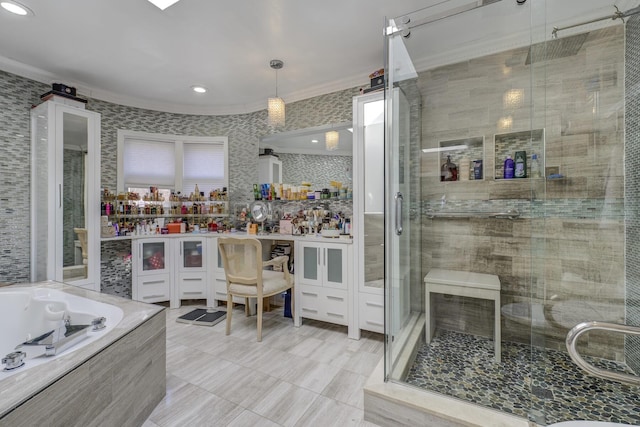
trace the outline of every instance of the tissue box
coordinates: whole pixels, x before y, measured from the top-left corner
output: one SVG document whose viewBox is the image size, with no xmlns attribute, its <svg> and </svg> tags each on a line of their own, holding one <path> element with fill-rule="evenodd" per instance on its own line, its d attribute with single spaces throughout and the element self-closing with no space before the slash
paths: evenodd
<svg viewBox="0 0 640 427">
<path fill-rule="evenodd" d="M 292 221 L 290 220 L 280 220 L 279 223 L 279 230 L 280 234 L 288 234 L 288 235 L 292 234 L 293 227 L 292 225 Z"/>
</svg>

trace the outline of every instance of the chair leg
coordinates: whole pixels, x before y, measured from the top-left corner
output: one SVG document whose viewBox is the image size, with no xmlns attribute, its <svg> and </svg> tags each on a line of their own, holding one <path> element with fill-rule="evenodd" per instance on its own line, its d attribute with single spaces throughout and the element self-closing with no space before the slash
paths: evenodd
<svg viewBox="0 0 640 427">
<path fill-rule="evenodd" d="M 246 317 L 249 317 L 250 315 L 250 300 L 249 298 L 245 298 L 245 313 Z"/>
<path fill-rule="evenodd" d="M 227 293 L 227 306 L 226 327 L 226 335 L 230 335 L 231 321 L 233 306 L 233 296 L 229 293 Z"/>
<path fill-rule="evenodd" d="M 262 324 L 263 302 L 263 298 L 258 298 L 257 303 L 257 341 L 261 343 L 262 335 Z"/>
</svg>

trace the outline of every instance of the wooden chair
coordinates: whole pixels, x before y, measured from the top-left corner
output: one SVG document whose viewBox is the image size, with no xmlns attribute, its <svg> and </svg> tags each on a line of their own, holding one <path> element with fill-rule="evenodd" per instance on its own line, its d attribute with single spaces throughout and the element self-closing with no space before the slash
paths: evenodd
<svg viewBox="0 0 640 427">
<path fill-rule="evenodd" d="M 293 291 L 294 281 L 287 268 L 288 256 L 280 256 L 268 261 L 262 262 L 262 246 L 259 240 L 255 238 L 235 237 L 219 237 L 218 246 L 225 272 L 227 287 L 227 304 L 226 335 L 230 334 L 233 300 L 233 296 L 257 299 L 257 341 L 260 342 L 262 338 L 262 328 L 263 298 L 279 294 L 289 289 Z M 282 265 L 282 271 L 276 271 L 264 270 L 264 267 Z"/>
<path fill-rule="evenodd" d="M 84 268 L 85 270 L 85 277 L 88 273 L 88 255 L 87 232 L 87 228 L 74 228 L 74 232 L 77 234 L 81 249 Z"/>
</svg>

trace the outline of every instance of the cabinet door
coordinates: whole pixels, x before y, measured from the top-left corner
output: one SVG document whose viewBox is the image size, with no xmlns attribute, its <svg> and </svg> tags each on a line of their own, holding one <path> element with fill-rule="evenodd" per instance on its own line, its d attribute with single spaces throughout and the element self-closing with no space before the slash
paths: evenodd
<svg viewBox="0 0 640 427">
<path fill-rule="evenodd" d="M 206 243 L 204 239 L 192 238 L 187 238 L 183 239 L 180 239 L 178 247 L 178 269 L 183 272 L 193 272 L 198 271 L 202 272 L 206 271 Z"/>
<path fill-rule="evenodd" d="M 170 272 L 170 260 L 169 241 L 162 239 L 146 239 L 137 243 L 138 247 L 138 264 L 137 271 L 138 275 L 143 275 Z"/>
<path fill-rule="evenodd" d="M 316 244 L 301 243 L 300 253 L 302 257 L 302 262 L 296 266 L 300 269 L 300 279 L 301 283 L 315 285 L 322 285 L 323 276 L 322 275 L 323 272 L 321 268 L 321 257 L 323 253 L 322 247 Z"/>
<path fill-rule="evenodd" d="M 322 247 L 322 266 L 324 279 L 323 282 L 324 286 L 332 287 L 336 288 L 347 289 L 347 273 L 348 269 L 347 260 L 347 252 L 344 245 L 327 244 Z"/>
</svg>

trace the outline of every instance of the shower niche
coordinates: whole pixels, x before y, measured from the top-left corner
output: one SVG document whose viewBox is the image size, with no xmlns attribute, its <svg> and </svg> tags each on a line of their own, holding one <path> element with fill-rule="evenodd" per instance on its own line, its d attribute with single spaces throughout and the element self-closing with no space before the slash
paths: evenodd
<svg viewBox="0 0 640 427">
<path fill-rule="evenodd" d="M 534 129 L 536 130 L 513 132 L 494 135 L 494 141 L 495 163 L 494 180 L 509 181 L 513 179 L 504 179 L 504 168 L 505 160 L 509 155 L 515 162 L 516 158 L 516 153 L 524 152 L 526 161 L 526 173 L 524 178 L 543 178 L 545 174 L 544 149 L 544 129 Z M 532 174 L 533 155 L 536 155 L 540 174 L 535 177 Z M 513 178 L 517 180 L 523 178 Z"/>
<path fill-rule="evenodd" d="M 440 171 L 440 181 L 459 181 L 480 180 L 484 179 L 484 136 L 478 136 L 460 139 L 440 141 L 438 147 Z M 449 165 L 456 165 L 455 180 L 453 174 L 450 170 Z"/>
</svg>

